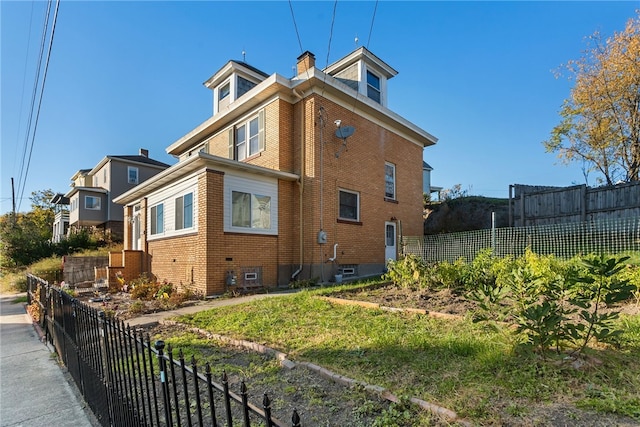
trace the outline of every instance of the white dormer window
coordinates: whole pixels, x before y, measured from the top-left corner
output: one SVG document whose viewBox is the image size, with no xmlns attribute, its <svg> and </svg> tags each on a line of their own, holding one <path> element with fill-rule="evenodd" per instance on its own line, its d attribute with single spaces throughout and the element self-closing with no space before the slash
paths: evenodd
<svg viewBox="0 0 640 427">
<path fill-rule="evenodd" d="M 268 75 L 246 64 L 233 61 L 229 61 L 224 67 L 204 83 L 206 87 L 214 91 L 213 104 L 213 112 L 216 114 L 224 110 L 261 82 L 266 79 Z"/>
<path fill-rule="evenodd" d="M 397 74 L 397 71 L 381 60 L 362 46 L 350 54 L 325 68 L 323 71 L 370 100 L 386 107 L 388 101 L 387 82 Z"/>
<path fill-rule="evenodd" d="M 218 108 L 219 110 L 229 105 L 231 101 L 231 83 L 232 82 L 228 81 L 221 85 L 218 90 Z"/>
<path fill-rule="evenodd" d="M 380 77 L 370 71 L 367 70 L 366 74 L 367 82 L 367 96 L 378 103 L 381 103 L 381 86 L 380 81 L 381 81 Z"/>
<path fill-rule="evenodd" d="M 230 95 L 230 83 L 228 82 L 219 88 L 219 100 L 222 100 Z"/>
</svg>

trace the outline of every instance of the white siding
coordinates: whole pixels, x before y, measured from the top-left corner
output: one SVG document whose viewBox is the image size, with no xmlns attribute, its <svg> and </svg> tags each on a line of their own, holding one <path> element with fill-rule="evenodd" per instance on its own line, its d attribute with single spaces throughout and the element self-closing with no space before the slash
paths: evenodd
<svg viewBox="0 0 640 427">
<path fill-rule="evenodd" d="M 227 173 L 224 178 L 224 232 L 232 232 L 256 234 L 278 235 L 278 183 L 277 179 L 253 175 L 231 175 Z M 240 227 L 236 227 L 232 226 L 231 216 L 232 212 L 232 191 L 238 191 L 257 195 L 268 196 L 271 198 L 270 221 L 271 226 L 269 230 Z"/>
<path fill-rule="evenodd" d="M 174 183 L 168 187 L 149 195 L 147 206 L 148 213 L 147 218 L 147 230 L 151 230 L 151 222 L 150 208 L 163 202 L 164 216 L 164 232 L 159 234 L 152 235 L 148 233 L 148 240 L 153 240 L 159 238 L 175 236 L 197 232 L 198 228 L 197 217 L 197 206 L 198 202 L 197 191 L 197 176 L 192 176 L 182 181 Z M 193 227 L 179 230 L 175 230 L 175 199 L 191 192 L 193 193 Z"/>
</svg>

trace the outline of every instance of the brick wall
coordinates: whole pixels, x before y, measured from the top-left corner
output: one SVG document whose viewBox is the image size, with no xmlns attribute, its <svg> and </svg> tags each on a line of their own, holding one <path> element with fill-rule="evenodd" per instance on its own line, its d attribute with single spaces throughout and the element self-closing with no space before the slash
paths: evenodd
<svg viewBox="0 0 640 427">
<path fill-rule="evenodd" d="M 408 141 L 377 123 L 362 117 L 356 108 L 344 108 L 314 93 L 293 105 L 279 99 L 265 106 L 266 150 L 247 161 L 260 166 L 301 174 L 301 159 L 304 154 L 304 193 L 300 204 L 300 183 L 281 180 L 278 185 L 279 211 L 279 228 L 277 236 L 270 236 L 223 232 L 224 173 L 213 170 L 203 171 L 198 178 L 197 224 L 199 233 L 147 242 L 145 229 L 142 236 L 142 247 L 148 249 L 149 258 L 141 260 L 141 269 L 151 271 L 158 279 L 197 289 L 208 295 L 225 293 L 227 272 L 232 270 L 238 275 L 243 267 L 262 267 L 262 282 L 267 287 L 286 284 L 291 274 L 301 263 L 305 268 L 300 278 L 317 277 L 332 270 L 333 265 L 325 261 L 333 255 L 333 247 L 336 242 L 338 263 L 367 266 L 371 272 L 380 272 L 385 262 L 385 221 L 396 218 L 406 236 L 422 233 L 422 147 Z M 340 188 L 360 194 L 360 221 L 338 220 L 338 192 Z M 396 201 L 385 200 L 384 162 L 396 164 Z M 228 153 L 228 132 L 223 132 L 209 141 L 209 153 L 225 157 Z M 335 136 L 337 118 L 342 121 L 342 126 L 355 126 L 355 133 L 345 141 Z M 317 244 L 317 233 L 322 228 L 327 234 L 327 244 Z M 146 222 L 146 200 L 142 200 L 142 219 L 143 229 Z M 320 107 L 324 108 L 324 127 L 318 118 Z M 300 248 L 300 229 L 302 217 L 302 255 Z M 304 147 L 301 151 L 301 141 L 304 136 Z M 301 120 L 304 114 L 304 128 Z"/>
<path fill-rule="evenodd" d="M 403 235 L 420 234 L 422 229 L 422 158 L 423 148 L 406 140 L 376 123 L 361 117 L 358 112 L 346 109 L 317 95 L 305 99 L 307 151 L 305 151 L 306 163 L 304 204 L 305 228 L 305 263 L 322 265 L 333 253 L 333 243 L 338 243 L 338 261 L 342 264 L 385 264 L 385 222 L 395 217 L 401 223 Z M 339 199 L 338 192 L 340 188 L 360 193 L 360 220 L 356 222 L 338 220 Z M 396 201 L 385 200 L 384 162 L 396 164 Z M 355 133 L 347 139 L 346 147 L 342 147 L 344 141 L 334 135 L 336 128 L 334 121 L 338 119 L 342 120 L 342 126 L 355 126 Z M 325 246 L 316 243 L 316 236 L 320 228 L 320 214 L 328 238 Z M 325 126 L 321 128 L 319 120 L 314 120 L 321 106 L 325 113 Z M 321 180 L 324 194 L 321 200 L 320 191 Z M 324 147 L 321 155 L 321 134 Z M 320 161 L 322 155 L 323 169 Z"/>
</svg>

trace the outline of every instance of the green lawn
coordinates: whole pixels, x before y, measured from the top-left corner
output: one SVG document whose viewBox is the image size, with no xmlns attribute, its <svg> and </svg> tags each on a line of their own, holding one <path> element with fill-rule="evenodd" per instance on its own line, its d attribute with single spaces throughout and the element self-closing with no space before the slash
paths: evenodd
<svg viewBox="0 0 640 427">
<path fill-rule="evenodd" d="M 349 377 L 387 388 L 397 395 L 416 397 L 452 409 L 464 418 L 486 422 L 500 422 L 500 407 L 509 406 L 509 411 L 526 416 L 529 406 L 535 402 L 568 402 L 579 407 L 630 416 L 640 421 L 640 316 L 624 317 L 626 331 L 622 338 L 624 346 L 619 350 L 607 348 L 588 350 L 588 368 L 576 369 L 563 362 L 561 357 L 543 358 L 519 349 L 510 330 L 505 328 L 491 329 L 488 325 L 475 324 L 468 320 L 441 320 L 419 315 L 396 313 L 350 306 L 334 305 L 317 297 L 322 291 L 303 291 L 293 295 L 261 300 L 248 304 L 211 310 L 180 318 L 181 322 L 220 334 L 261 343 L 286 353 L 294 361 L 309 361 Z"/>
</svg>

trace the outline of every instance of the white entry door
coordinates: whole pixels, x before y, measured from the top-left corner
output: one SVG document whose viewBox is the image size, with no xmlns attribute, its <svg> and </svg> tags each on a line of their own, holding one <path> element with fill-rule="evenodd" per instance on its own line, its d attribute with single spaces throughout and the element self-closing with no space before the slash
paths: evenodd
<svg viewBox="0 0 640 427">
<path fill-rule="evenodd" d="M 140 206 L 136 205 L 134 208 L 133 222 L 132 231 L 132 250 L 141 250 L 141 234 L 140 211 Z"/>
<path fill-rule="evenodd" d="M 390 259 L 395 261 L 397 257 L 397 247 L 396 222 L 385 222 L 385 262 Z"/>
</svg>

